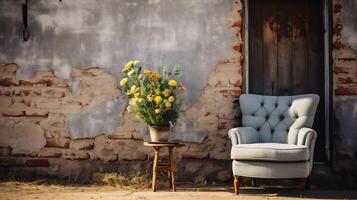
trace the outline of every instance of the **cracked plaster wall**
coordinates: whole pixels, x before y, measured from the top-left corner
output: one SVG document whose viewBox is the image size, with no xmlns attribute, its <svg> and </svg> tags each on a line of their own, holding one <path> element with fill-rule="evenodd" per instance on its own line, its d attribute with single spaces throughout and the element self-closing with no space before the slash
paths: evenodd
<svg viewBox="0 0 357 200">
<path fill-rule="evenodd" d="M 1 127 L 7 127 L 20 122 L 35 124 L 42 128 L 46 146 L 39 146 L 29 154 L 14 155 L 12 146 L 2 144 L 0 148 L 0 166 L 35 166 L 50 167 L 48 172 L 60 175 L 62 165 L 74 160 L 98 160 L 105 163 L 125 160 L 136 161 L 144 161 L 151 157 L 151 149 L 143 146 L 141 142 L 147 138 L 146 127 L 131 114 L 124 111 L 126 102 L 115 87 L 121 65 L 133 58 L 143 60 L 145 64 L 156 66 L 161 63 L 181 65 L 185 74 L 183 80 L 189 89 L 185 97 L 185 111 L 171 139 L 178 139 L 185 142 L 186 146 L 178 150 L 178 159 L 228 160 L 230 143 L 227 134 L 228 129 L 237 125 L 237 110 L 233 102 L 240 96 L 242 82 L 241 69 L 242 58 L 241 17 L 242 6 L 239 1 L 224 0 L 212 1 L 202 0 L 190 1 L 158 0 L 136 1 L 116 1 L 112 0 L 96 1 L 29 1 L 30 40 L 24 43 L 21 38 L 21 18 L 20 1 L 0 1 L 0 43 L 0 60 L 1 76 L 0 81 Z M 230 178 L 229 165 L 222 169 L 225 164 L 210 170 L 199 170 L 204 167 L 203 162 L 195 167 L 184 167 L 183 174 L 187 170 L 202 171 L 201 178 L 207 176 L 221 180 Z M 81 172 L 80 164 L 76 169 Z M 224 173 L 216 174 L 223 169 Z"/>
</svg>

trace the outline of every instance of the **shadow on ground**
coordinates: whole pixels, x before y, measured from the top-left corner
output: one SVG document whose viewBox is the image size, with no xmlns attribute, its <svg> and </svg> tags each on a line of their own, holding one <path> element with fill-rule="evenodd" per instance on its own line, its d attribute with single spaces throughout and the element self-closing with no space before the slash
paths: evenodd
<svg viewBox="0 0 357 200">
<path fill-rule="evenodd" d="M 240 196 L 248 196 L 273 197 L 283 197 L 300 198 L 300 190 L 296 189 L 284 188 L 278 187 L 280 188 L 250 187 L 245 187 L 240 190 Z M 308 199 L 357 199 L 357 191 L 330 190 L 305 190 L 303 194 L 303 198 Z M 222 186 L 195 187 L 189 187 L 181 186 L 177 188 L 177 192 L 223 192 L 234 193 L 233 189 L 232 187 Z"/>
</svg>

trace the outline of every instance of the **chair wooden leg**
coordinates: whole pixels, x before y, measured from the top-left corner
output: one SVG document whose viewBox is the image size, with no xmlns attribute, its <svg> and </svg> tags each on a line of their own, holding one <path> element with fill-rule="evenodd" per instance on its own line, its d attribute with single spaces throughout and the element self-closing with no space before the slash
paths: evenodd
<svg viewBox="0 0 357 200">
<path fill-rule="evenodd" d="M 234 186 L 235 194 L 238 195 L 239 195 L 239 176 L 234 176 Z"/>
<path fill-rule="evenodd" d="M 303 198 L 304 196 L 304 191 L 306 187 L 307 179 L 303 179 L 301 184 L 300 187 L 300 198 Z"/>
</svg>

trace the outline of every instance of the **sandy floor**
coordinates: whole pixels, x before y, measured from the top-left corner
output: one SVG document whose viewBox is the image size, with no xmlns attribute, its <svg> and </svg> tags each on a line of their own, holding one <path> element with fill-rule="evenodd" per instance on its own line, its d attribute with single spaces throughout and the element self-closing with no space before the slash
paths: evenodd
<svg viewBox="0 0 357 200">
<path fill-rule="evenodd" d="M 300 199 L 298 195 L 299 191 L 295 190 L 281 189 L 272 189 L 244 188 L 241 192 L 242 194 L 238 196 L 233 195 L 232 188 L 226 187 L 211 187 L 199 188 L 179 187 L 176 193 L 170 192 L 165 188 L 164 188 L 154 193 L 147 189 L 146 190 L 129 188 L 121 188 L 106 186 L 68 186 L 30 183 L 12 182 L 4 182 L 0 184 L 0 200 L 35 200 L 39 199 L 44 200 L 123 200 L 163 200 L 167 199 L 174 200 L 225 200 L 248 199 Z M 305 198 L 314 199 L 350 199 L 357 198 L 357 191 L 305 191 Z"/>
</svg>

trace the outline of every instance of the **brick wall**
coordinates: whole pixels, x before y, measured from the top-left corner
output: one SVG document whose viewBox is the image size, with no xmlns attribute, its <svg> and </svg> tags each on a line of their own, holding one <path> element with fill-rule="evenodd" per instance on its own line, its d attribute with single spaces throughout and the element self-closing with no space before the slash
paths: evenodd
<svg viewBox="0 0 357 200">
<path fill-rule="evenodd" d="M 143 136 L 139 131 L 141 124 L 130 112 L 118 113 L 120 123 L 114 132 L 108 135 L 103 134 L 93 138 L 81 139 L 71 139 L 68 128 L 68 119 L 74 114 L 90 112 L 111 98 L 124 101 L 118 89 L 115 88 L 115 77 L 99 68 L 79 69 L 72 70 L 71 79 L 67 80 L 57 77 L 50 71 L 38 71 L 34 77 L 28 80 L 16 80 L 16 74 L 19 67 L 15 64 L 0 64 L 0 166 L 2 171 L 22 175 L 32 174 L 70 178 L 76 177 L 82 181 L 88 180 L 93 173 L 101 171 L 127 171 L 131 169 L 135 173 L 151 169 L 152 149 L 143 146 Z M 242 7 L 240 1 L 236 1 L 233 6 L 232 13 L 232 31 L 236 36 L 235 43 L 230 47 L 234 53 L 232 57 L 222 58 L 210 73 L 208 83 L 199 93 L 196 102 L 183 113 L 185 119 L 193 121 L 198 128 L 206 131 L 207 137 L 201 144 L 195 143 L 186 143 L 185 147 L 179 149 L 177 157 L 179 162 L 178 173 L 179 179 L 186 179 L 198 183 L 208 181 L 226 181 L 231 179 L 231 171 L 229 157 L 231 143 L 227 135 L 229 129 L 237 125 L 237 109 L 234 103 L 241 93 L 242 79 L 241 67 L 242 63 L 241 13 Z"/>
<path fill-rule="evenodd" d="M 346 34 L 344 34 L 344 28 L 347 24 L 344 18 L 346 14 L 344 11 L 348 5 L 349 1 L 341 0 L 333 0 L 333 50 L 332 54 L 333 64 L 333 126 L 333 135 L 331 136 L 332 150 L 332 164 L 334 184 L 341 187 L 349 187 L 356 188 L 357 184 L 357 128 L 356 124 L 357 118 L 357 63 L 357 50 L 352 48 L 346 39 Z M 354 35 L 350 35 L 349 37 L 357 37 L 356 32 Z"/>
</svg>

